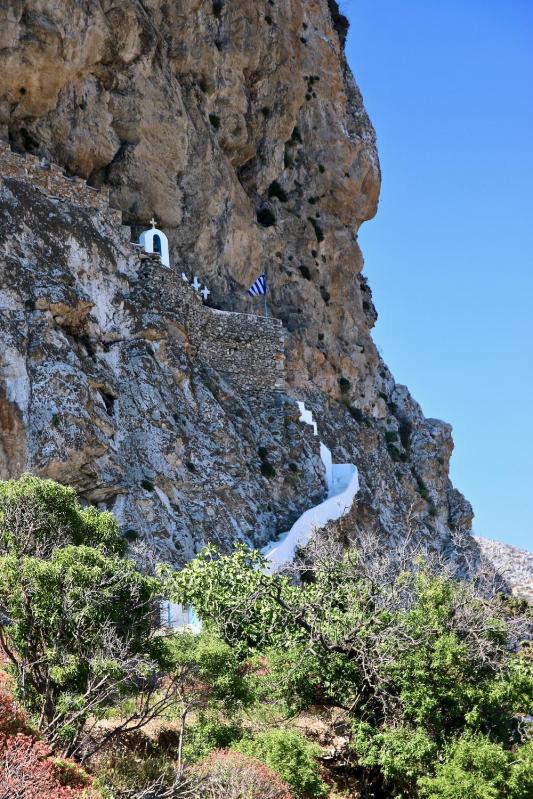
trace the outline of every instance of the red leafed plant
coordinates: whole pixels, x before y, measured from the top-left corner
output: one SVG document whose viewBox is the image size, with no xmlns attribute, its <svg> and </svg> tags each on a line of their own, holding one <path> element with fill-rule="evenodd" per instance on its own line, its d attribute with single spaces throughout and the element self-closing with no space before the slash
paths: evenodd
<svg viewBox="0 0 533 799">
<path fill-rule="evenodd" d="M 195 774 L 201 781 L 201 796 L 205 799 L 294 799 L 287 785 L 279 776 L 260 761 L 240 753 L 229 750 L 216 750 L 194 767 Z"/>
<path fill-rule="evenodd" d="M 98 794 L 89 787 L 82 786 L 68 787 L 61 785 L 57 766 L 50 757 L 50 750 L 43 742 L 22 733 L 10 736 L 1 733 L 0 738 L 0 799 L 98 799 Z"/>
<path fill-rule="evenodd" d="M 0 679 L 0 799 L 99 799 L 99 794 L 90 788 L 90 778 L 74 764 L 67 761 L 55 761 L 51 756 L 51 750 L 45 743 L 34 736 L 23 714 L 16 706 L 11 696 L 5 687 L 6 683 L 5 679 Z M 64 782 L 70 782 L 69 788 Z"/>
</svg>

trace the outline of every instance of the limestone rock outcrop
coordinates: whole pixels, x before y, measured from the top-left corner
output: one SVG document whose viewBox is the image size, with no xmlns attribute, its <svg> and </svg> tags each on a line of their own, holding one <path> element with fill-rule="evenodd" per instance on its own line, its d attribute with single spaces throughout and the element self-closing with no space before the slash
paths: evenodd
<svg viewBox="0 0 533 799">
<path fill-rule="evenodd" d="M 282 391 L 246 391 L 197 357 L 187 329 L 145 292 L 137 291 L 140 269 L 116 217 L 41 194 L 19 179 L 5 179 L 1 196 L 1 324 L 4 347 L 0 357 L 0 478 L 29 468 L 72 483 L 87 500 L 115 509 L 126 531 L 154 543 L 171 560 L 182 561 L 209 537 L 227 547 L 234 538 L 261 544 L 323 496 L 324 484 L 315 444 L 298 422 L 294 398 L 305 400 L 318 422 L 320 435 L 338 462 L 356 463 L 362 480 L 357 512 L 384 533 L 393 546 L 413 528 L 437 549 L 477 551 L 468 533 L 473 511 L 447 476 L 452 444 L 450 425 L 426 419 L 405 388 L 394 383 L 369 334 L 376 316 L 357 241 L 358 227 L 377 212 L 380 172 L 374 132 L 343 54 L 346 23 L 334 0 L 124 0 L 14 0 L 0 5 L 0 136 L 18 151 L 33 153 L 106 190 L 135 238 L 154 214 L 169 237 L 173 270 L 198 276 L 209 285 L 214 309 L 257 314 L 261 310 L 245 291 L 262 270 L 267 272 L 270 311 L 285 330 L 286 386 Z"/>
<path fill-rule="evenodd" d="M 475 540 L 480 548 L 483 557 L 489 561 L 511 589 L 513 594 L 518 597 L 524 599 L 533 605 L 533 552 L 518 548 L 498 541 L 476 536 Z"/>
</svg>

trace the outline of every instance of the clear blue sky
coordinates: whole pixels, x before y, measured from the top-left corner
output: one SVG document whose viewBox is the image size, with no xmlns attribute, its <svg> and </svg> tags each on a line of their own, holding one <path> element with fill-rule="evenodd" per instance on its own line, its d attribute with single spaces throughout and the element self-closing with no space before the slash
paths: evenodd
<svg viewBox="0 0 533 799">
<path fill-rule="evenodd" d="M 474 532 L 533 550 L 533 0 L 341 0 L 341 8 L 352 22 L 346 52 L 377 133 L 383 180 L 380 205 L 376 219 L 363 225 L 359 238 L 379 315 L 374 337 L 398 382 L 407 384 L 427 415 L 444 419 L 453 424 L 455 445 L 451 471 L 454 483 L 475 506 Z"/>
</svg>

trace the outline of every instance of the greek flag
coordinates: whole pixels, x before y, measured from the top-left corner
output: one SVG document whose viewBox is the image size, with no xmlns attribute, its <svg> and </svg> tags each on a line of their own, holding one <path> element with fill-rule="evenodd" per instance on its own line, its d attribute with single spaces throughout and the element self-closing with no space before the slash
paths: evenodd
<svg viewBox="0 0 533 799">
<path fill-rule="evenodd" d="M 263 272 L 248 290 L 248 295 L 253 296 L 266 295 L 266 276 L 264 272 Z"/>
</svg>

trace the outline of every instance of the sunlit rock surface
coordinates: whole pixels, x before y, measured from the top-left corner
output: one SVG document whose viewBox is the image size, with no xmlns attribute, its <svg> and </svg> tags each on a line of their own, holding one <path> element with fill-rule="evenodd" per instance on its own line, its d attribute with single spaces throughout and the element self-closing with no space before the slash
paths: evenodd
<svg viewBox="0 0 533 799">
<path fill-rule="evenodd" d="M 286 338 L 286 390 L 269 394 L 237 392 L 212 368 L 200 367 L 187 345 L 187 331 L 174 327 L 159 307 L 142 308 L 130 300 L 138 269 L 119 224 L 94 212 L 35 198 L 19 181 L 2 187 L 2 335 L 0 409 L 2 424 L 0 476 L 13 476 L 26 467 L 73 484 L 87 500 L 115 509 L 127 534 L 153 542 L 169 559 L 184 560 L 209 537 L 226 547 L 236 538 L 263 544 L 325 496 L 324 477 L 313 438 L 299 422 L 295 399 L 305 400 L 318 423 L 320 439 L 331 449 L 335 462 L 356 463 L 360 475 L 357 516 L 380 530 L 392 546 L 413 531 L 439 550 L 476 549 L 469 535 L 471 507 L 449 481 L 448 466 L 452 448 L 450 425 L 425 418 L 405 387 L 396 385 L 370 337 L 376 315 L 356 238 L 360 225 L 376 213 L 381 179 L 374 132 L 342 52 L 346 26 L 334 0 L 281 0 L 251 3 L 240 0 L 113 1 L 102 0 L 15 0 L 0 9 L 0 136 L 20 150 L 44 156 L 97 187 L 104 186 L 136 237 L 153 215 L 170 238 L 172 267 L 210 285 L 212 305 L 224 310 L 261 312 L 260 304 L 247 296 L 246 288 L 264 269 L 268 276 L 270 313 L 282 322 Z"/>
</svg>

